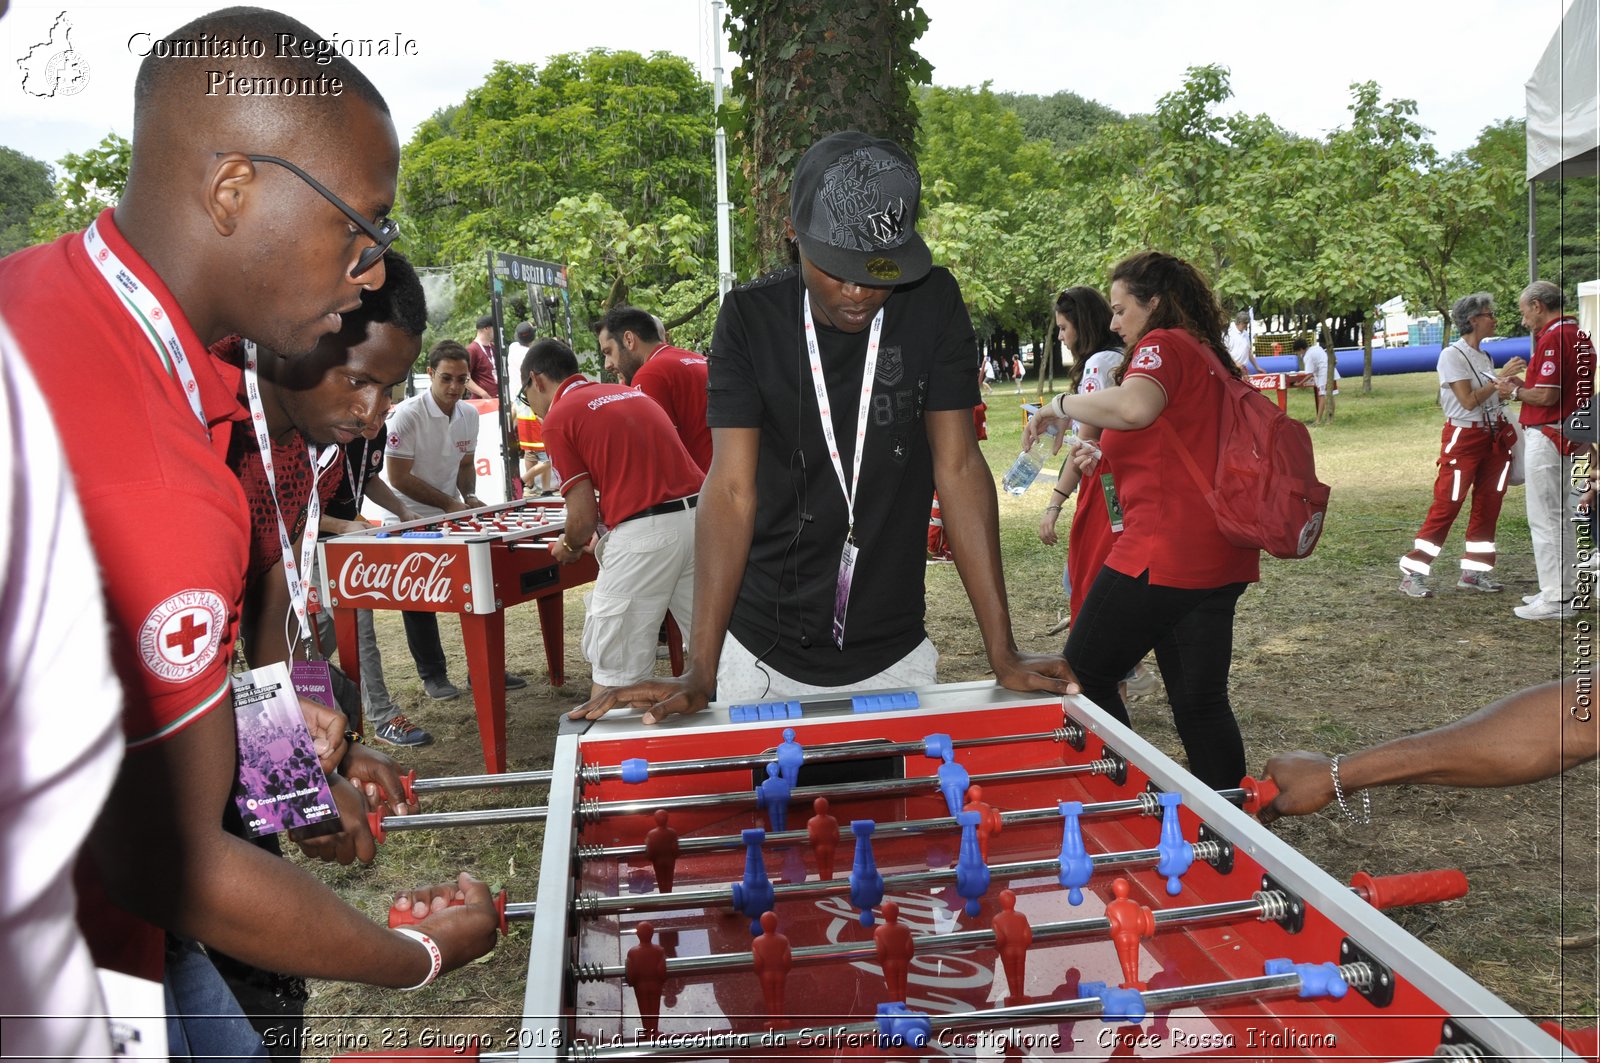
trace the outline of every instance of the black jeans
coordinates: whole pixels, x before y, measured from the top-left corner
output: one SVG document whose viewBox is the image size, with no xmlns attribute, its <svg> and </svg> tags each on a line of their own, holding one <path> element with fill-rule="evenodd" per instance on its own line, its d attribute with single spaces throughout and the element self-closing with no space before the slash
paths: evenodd
<svg viewBox="0 0 1600 1063">
<path fill-rule="evenodd" d="M 1176 724 L 1192 773 L 1212 789 L 1235 788 L 1247 770 L 1242 739 L 1228 698 L 1235 606 L 1247 584 L 1241 582 L 1210 589 L 1188 589 L 1149 585 L 1148 572 L 1132 578 L 1104 566 L 1092 585 L 1079 616 L 1075 617 L 1063 653 L 1078 677 L 1084 695 L 1124 724 L 1131 724 L 1117 684 L 1154 648 Z"/>
<path fill-rule="evenodd" d="M 417 668 L 419 677 L 425 680 L 434 678 L 447 679 L 447 664 L 440 637 L 437 614 L 432 612 L 401 611 L 408 647 Z"/>
</svg>

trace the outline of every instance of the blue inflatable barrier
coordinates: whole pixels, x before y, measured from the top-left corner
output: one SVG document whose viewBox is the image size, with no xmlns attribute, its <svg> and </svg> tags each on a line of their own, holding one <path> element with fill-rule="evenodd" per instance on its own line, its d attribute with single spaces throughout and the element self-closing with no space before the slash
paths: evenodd
<svg viewBox="0 0 1600 1063">
<path fill-rule="evenodd" d="M 1442 347 L 1438 344 L 1373 349 L 1373 372 L 1374 376 L 1435 371 Z M 1497 368 L 1516 356 L 1528 359 L 1531 349 L 1530 337 L 1525 336 L 1488 341 L 1483 347 Z M 1335 351 L 1338 371 L 1342 379 L 1359 378 L 1363 372 L 1363 350 L 1359 348 L 1343 348 Z M 1265 373 L 1298 372 L 1297 360 L 1292 355 L 1257 356 L 1256 361 Z"/>
</svg>

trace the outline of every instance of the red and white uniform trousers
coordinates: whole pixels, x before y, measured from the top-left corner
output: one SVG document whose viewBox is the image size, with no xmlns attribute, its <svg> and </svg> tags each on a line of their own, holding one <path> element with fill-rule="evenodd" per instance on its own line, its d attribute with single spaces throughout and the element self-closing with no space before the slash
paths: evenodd
<svg viewBox="0 0 1600 1063">
<path fill-rule="evenodd" d="M 1488 572 L 1496 562 L 1495 532 L 1506 489 L 1511 460 L 1509 450 L 1492 425 L 1449 419 L 1445 423 L 1432 504 L 1414 542 L 1414 548 L 1399 560 L 1402 570 L 1428 575 L 1470 491 L 1472 499 L 1460 568 L 1464 571 Z"/>
</svg>

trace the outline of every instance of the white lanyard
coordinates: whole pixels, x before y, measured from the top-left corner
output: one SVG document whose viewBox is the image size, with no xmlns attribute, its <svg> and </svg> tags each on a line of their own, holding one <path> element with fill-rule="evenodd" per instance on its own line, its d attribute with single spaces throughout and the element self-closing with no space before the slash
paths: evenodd
<svg viewBox="0 0 1600 1063">
<path fill-rule="evenodd" d="M 119 258 L 98 233 L 97 221 L 90 223 L 83 236 L 86 252 L 113 293 L 119 297 L 126 311 L 142 329 L 166 371 L 177 378 L 191 408 L 209 439 L 211 434 L 201 402 L 198 385 L 191 365 L 169 315 L 158 299 Z"/>
<path fill-rule="evenodd" d="M 335 444 L 329 445 L 320 456 L 315 446 L 307 445 L 313 473 L 300 558 L 297 563 L 277 495 L 271 438 L 260 395 L 256 346 L 253 341 L 245 340 L 245 383 L 256 443 L 259 451 L 277 519 L 277 527 L 286 579 L 294 612 L 300 626 L 301 638 L 309 642 L 311 635 L 307 606 L 308 585 L 300 576 L 301 572 L 309 573 L 320 519 L 320 501 L 318 479 L 333 457 L 343 450 Z"/>
<path fill-rule="evenodd" d="M 882 306 L 872 321 L 864 365 L 858 411 L 852 477 L 847 486 L 843 470 L 831 415 L 831 409 L 808 292 L 803 299 L 805 337 L 824 439 L 830 453 L 831 462 L 846 501 L 848 524 L 847 541 L 853 540 L 854 502 L 859 481 L 865 447 L 864 443 L 884 313 Z"/>
</svg>

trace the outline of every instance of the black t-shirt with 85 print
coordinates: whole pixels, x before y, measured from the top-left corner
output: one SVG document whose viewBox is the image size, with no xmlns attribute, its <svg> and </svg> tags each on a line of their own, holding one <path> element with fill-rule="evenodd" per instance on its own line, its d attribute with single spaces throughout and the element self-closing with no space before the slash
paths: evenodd
<svg viewBox="0 0 1600 1063">
<path fill-rule="evenodd" d="M 849 525 L 845 499 L 825 445 L 803 336 L 802 285 L 796 268 L 768 275 L 730 292 L 719 314 L 709 366 L 707 423 L 714 428 L 760 428 L 755 525 L 748 562 L 728 629 L 750 652 L 791 678 L 818 686 L 844 686 L 868 678 L 900 660 L 924 638 L 926 534 L 933 487 L 932 462 L 925 421 L 926 412 L 969 409 L 978 403 L 976 339 L 957 284 L 949 272 L 936 266 L 922 281 L 895 289 L 886 304 L 854 521 L 857 557 L 842 651 L 832 641 L 832 619 L 841 552 Z M 844 477 L 851 478 L 857 411 L 870 328 L 852 336 L 817 323 L 817 334 Z"/>
</svg>

